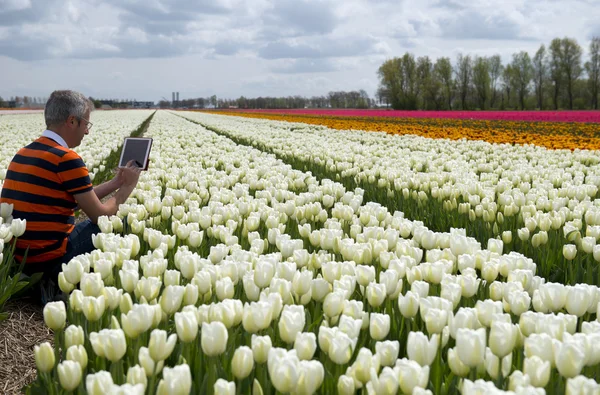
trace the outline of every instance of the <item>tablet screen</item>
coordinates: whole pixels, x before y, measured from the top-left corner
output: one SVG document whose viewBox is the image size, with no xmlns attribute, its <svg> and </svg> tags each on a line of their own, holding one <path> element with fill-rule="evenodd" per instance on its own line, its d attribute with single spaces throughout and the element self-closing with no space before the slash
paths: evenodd
<svg viewBox="0 0 600 395">
<path fill-rule="evenodd" d="M 123 145 L 121 156 L 119 163 L 119 167 L 126 167 L 128 162 L 132 160 L 136 161 L 138 166 L 143 168 L 144 170 L 147 169 L 148 159 L 152 142 L 152 138 L 126 138 Z"/>
</svg>

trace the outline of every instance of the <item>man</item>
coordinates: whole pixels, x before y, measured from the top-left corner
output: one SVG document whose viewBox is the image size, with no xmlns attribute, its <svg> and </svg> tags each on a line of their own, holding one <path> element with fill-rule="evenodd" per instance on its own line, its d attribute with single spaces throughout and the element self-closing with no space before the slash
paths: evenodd
<svg viewBox="0 0 600 395">
<path fill-rule="evenodd" d="M 97 218 L 103 215 L 113 215 L 117 212 L 119 205 L 125 202 L 137 184 L 141 170 L 132 164 L 118 171 L 113 179 L 93 188 L 88 170 L 82 159 L 72 148 L 77 147 L 93 126 L 89 119 L 93 105 L 83 94 L 73 91 L 53 91 L 45 107 L 44 115 L 47 128 L 37 140 L 19 150 L 9 165 L 1 192 L 0 201 L 14 205 L 12 217 L 27 220 L 25 233 L 18 238 L 15 254 L 19 261 L 27 251 L 24 274 L 44 272 L 44 282 L 54 289 L 49 291 L 47 285 L 42 288 L 42 304 L 51 301 L 56 295 L 56 286 L 62 263 L 66 263 L 73 257 L 93 250 L 92 235 L 98 233 Z M 80 207 L 89 219 L 75 226 L 74 209 Z M 99 200 L 116 191 L 104 204 Z"/>
</svg>

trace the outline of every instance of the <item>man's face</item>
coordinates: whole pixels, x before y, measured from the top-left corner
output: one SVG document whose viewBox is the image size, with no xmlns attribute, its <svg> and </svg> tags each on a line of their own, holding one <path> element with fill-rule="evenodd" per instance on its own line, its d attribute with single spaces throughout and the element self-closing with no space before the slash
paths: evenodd
<svg viewBox="0 0 600 395">
<path fill-rule="evenodd" d="M 75 123 L 75 127 L 73 131 L 73 138 L 74 146 L 70 148 L 72 148 L 80 145 L 85 135 L 89 133 L 88 125 L 89 123 L 90 111 L 87 111 L 82 118 L 78 118 Z"/>
</svg>

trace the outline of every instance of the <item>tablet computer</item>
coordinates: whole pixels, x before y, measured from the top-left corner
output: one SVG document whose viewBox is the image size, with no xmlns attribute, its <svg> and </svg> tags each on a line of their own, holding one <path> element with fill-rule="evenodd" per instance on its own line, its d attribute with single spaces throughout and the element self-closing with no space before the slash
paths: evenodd
<svg viewBox="0 0 600 395">
<path fill-rule="evenodd" d="M 152 138 L 139 138 L 127 137 L 124 141 L 118 167 L 122 168 L 127 167 L 127 163 L 132 160 L 136 161 L 136 165 L 144 170 L 148 169 L 149 156 L 152 144 Z"/>
</svg>

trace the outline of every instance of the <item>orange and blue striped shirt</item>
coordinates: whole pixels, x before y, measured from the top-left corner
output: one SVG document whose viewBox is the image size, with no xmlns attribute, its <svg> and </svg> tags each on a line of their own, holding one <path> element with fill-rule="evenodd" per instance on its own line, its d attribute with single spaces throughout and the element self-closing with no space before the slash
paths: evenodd
<svg viewBox="0 0 600 395">
<path fill-rule="evenodd" d="M 87 167 L 79 155 L 72 150 L 64 147 L 52 139 L 42 136 L 25 147 L 19 150 L 9 165 L 1 192 L 0 201 L 13 204 L 13 217 L 27 220 L 26 232 L 18 238 L 15 252 L 18 259 L 22 259 L 24 252 L 28 248 L 26 263 L 36 263 L 53 260 L 62 257 L 66 252 L 68 235 L 73 231 L 75 222 L 74 211 L 77 205 L 74 195 L 92 190 L 93 188 Z"/>
</svg>

